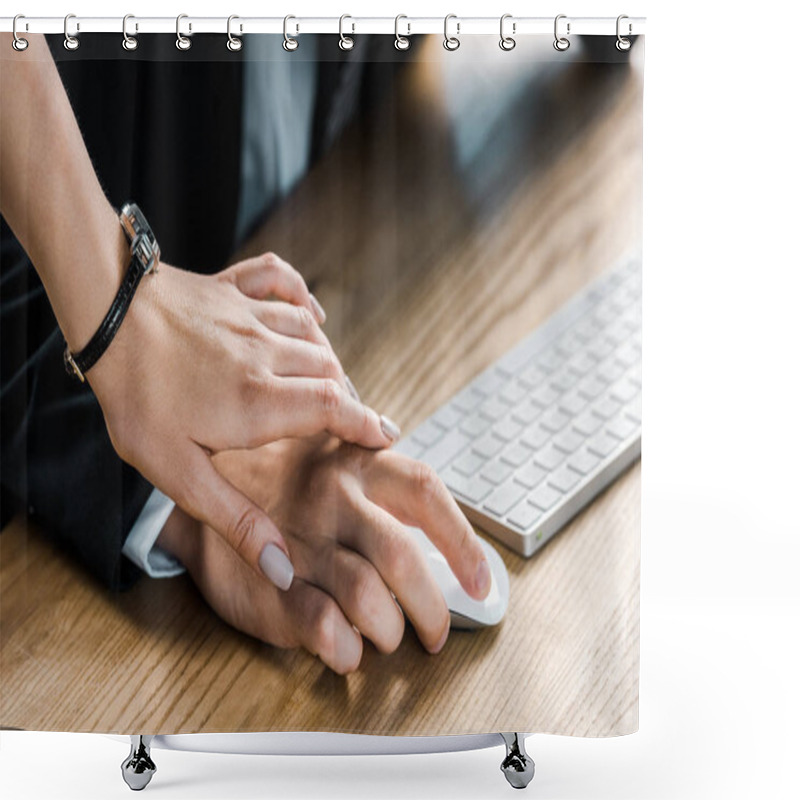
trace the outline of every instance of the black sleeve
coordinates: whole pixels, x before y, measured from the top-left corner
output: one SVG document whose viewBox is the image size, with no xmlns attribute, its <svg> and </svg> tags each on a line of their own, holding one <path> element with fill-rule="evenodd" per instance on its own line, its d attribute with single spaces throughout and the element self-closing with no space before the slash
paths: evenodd
<svg viewBox="0 0 800 800">
<path fill-rule="evenodd" d="M 4 518 L 9 516 L 8 502 L 34 519 L 47 534 L 53 536 L 105 585 L 116 590 L 129 587 L 141 571 L 120 553 L 125 539 L 153 488 L 116 455 L 106 430 L 103 414 L 89 386 L 69 377 L 63 366 L 63 339 L 37 274 L 4 220 L 0 220 L 0 482 L 3 490 Z"/>
</svg>

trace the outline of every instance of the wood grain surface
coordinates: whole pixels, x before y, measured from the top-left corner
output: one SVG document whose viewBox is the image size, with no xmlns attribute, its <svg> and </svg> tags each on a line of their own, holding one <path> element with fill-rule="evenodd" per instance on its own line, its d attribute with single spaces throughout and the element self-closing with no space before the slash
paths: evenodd
<svg viewBox="0 0 800 800">
<path fill-rule="evenodd" d="M 604 737 L 632 732 L 638 725 L 640 468 L 638 462 L 529 561 L 496 544 L 509 570 L 512 602 L 501 626 L 476 633 L 453 632 L 441 655 L 429 656 L 409 629 L 397 653 L 383 656 L 367 645 L 360 670 L 346 677 L 337 676 L 304 651 L 280 651 L 232 630 L 214 615 L 186 576 L 168 580 L 141 579 L 127 594 L 106 592 L 21 517 L 0 534 L 0 726 L 30 729 L 138 733 L 317 730 L 400 735 L 431 735 L 517 730 Z M 250 240 L 244 254 L 271 248 L 302 270 L 330 315 L 326 330 L 364 400 L 410 430 L 488 364 L 493 362 L 594 276 L 641 239 L 641 78 L 637 70 L 620 64 L 572 64 L 542 87 L 531 77 L 512 133 L 496 132 L 470 172 L 453 159 L 453 126 L 443 110 L 443 60 L 421 59 L 401 74 L 396 92 L 363 123 L 351 128 Z"/>
</svg>

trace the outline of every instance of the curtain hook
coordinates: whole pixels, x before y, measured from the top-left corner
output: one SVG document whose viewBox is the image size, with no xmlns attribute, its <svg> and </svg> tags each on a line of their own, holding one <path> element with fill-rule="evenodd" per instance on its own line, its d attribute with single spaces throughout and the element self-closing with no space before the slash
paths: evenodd
<svg viewBox="0 0 800 800">
<path fill-rule="evenodd" d="M 130 51 L 136 50 L 138 46 L 138 39 L 134 36 L 130 36 L 127 32 L 127 21 L 130 19 L 135 19 L 134 15 L 128 14 L 123 17 L 122 28 L 123 39 L 122 42 L 122 46 L 125 50 Z M 138 23 L 135 23 L 135 29 L 138 33 Z"/>
<path fill-rule="evenodd" d="M 405 14 L 400 14 L 395 19 L 395 40 L 394 45 L 397 50 L 404 51 L 409 49 L 410 45 L 410 39 L 408 38 L 411 34 L 410 23 L 407 21 L 407 31 L 406 36 L 401 36 L 399 32 L 399 21 L 402 19 L 409 19 Z"/>
<path fill-rule="evenodd" d="M 451 52 L 457 50 L 460 46 L 460 41 L 458 38 L 458 34 L 460 34 L 460 22 L 456 21 L 456 36 L 448 36 L 448 28 L 449 20 L 453 19 L 457 19 L 457 15 L 453 14 L 448 14 L 444 20 L 444 36 L 443 45 L 445 49 Z"/>
<path fill-rule="evenodd" d="M 283 30 L 284 40 L 282 44 L 283 48 L 288 52 L 295 51 L 299 45 L 298 39 L 289 36 L 288 31 L 288 24 L 289 20 L 294 20 L 297 18 L 292 15 L 287 15 L 284 19 L 284 23 Z M 299 32 L 299 26 L 296 26 L 296 31 Z"/>
<path fill-rule="evenodd" d="M 190 39 L 182 34 L 180 28 L 181 19 L 189 18 L 187 14 L 179 14 L 176 19 L 176 47 L 182 51 L 186 51 L 191 48 L 192 44 L 191 39 Z M 191 34 L 191 21 L 189 24 L 189 31 Z"/>
<path fill-rule="evenodd" d="M 227 32 L 228 40 L 226 44 L 229 51 L 234 52 L 241 50 L 242 46 L 242 40 L 239 38 L 232 35 L 231 30 L 231 25 L 232 21 L 240 18 L 236 15 L 232 15 L 228 17 L 227 28 Z M 240 24 L 240 34 L 242 30 L 242 26 Z"/>
<path fill-rule="evenodd" d="M 629 38 L 623 37 L 621 34 L 621 24 L 622 20 L 627 20 L 630 18 L 626 15 L 620 15 L 617 19 L 616 28 L 617 40 L 615 45 L 619 52 L 624 52 L 630 50 L 631 46 L 631 42 Z M 628 32 L 630 36 L 632 30 L 632 26 L 630 22 L 628 24 Z"/>
<path fill-rule="evenodd" d="M 515 39 L 510 36 L 505 36 L 504 29 L 505 20 L 513 18 L 511 14 L 504 14 L 500 20 L 500 40 L 499 45 L 502 50 L 507 51 L 513 50 L 516 45 Z M 512 21 L 512 33 L 516 34 L 516 23 Z"/>
<path fill-rule="evenodd" d="M 68 31 L 68 24 L 70 19 L 76 19 L 76 14 L 67 14 L 64 19 L 64 40 L 63 44 L 64 48 L 70 51 L 74 51 L 78 49 L 80 43 L 77 37 L 70 35 Z M 76 23 L 76 31 L 79 31 L 79 23 Z"/>
<path fill-rule="evenodd" d="M 560 36 L 558 30 L 560 20 L 567 18 L 565 14 L 560 14 L 555 17 L 554 26 L 554 37 L 555 37 L 553 45 L 556 50 L 562 52 L 567 50 L 570 46 L 570 41 L 568 38 Z M 568 37 L 570 33 L 570 23 L 567 21 L 566 31 Z"/>
<path fill-rule="evenodd" d="M 339 24 L 339 37 L 340 35 L 339 46 L 342 51 L 348 51 L 353 49 L 355 43 L 352 36 L 345 36 L 343 32 L 343 24 L 345 19 L 354 19 L 348 14 L 344 14 L 340 17 Z M 351 33 L 355 33 L 355 23 L 351 23 Z"/>
<path fill-rule="evenodd" d="M 28 40 L 19 36 L 17 32 L 17 26 L 18 20 L 27 18 L 23 15 L 19 14 L 13 17 L 12 31 L 13 35 L 12 46 L 14 50 L 21 52 L 28 48 L 29 43 Z M 26 24 L 26 31 L 27 29 L 27 22 Z"/>
</svg>

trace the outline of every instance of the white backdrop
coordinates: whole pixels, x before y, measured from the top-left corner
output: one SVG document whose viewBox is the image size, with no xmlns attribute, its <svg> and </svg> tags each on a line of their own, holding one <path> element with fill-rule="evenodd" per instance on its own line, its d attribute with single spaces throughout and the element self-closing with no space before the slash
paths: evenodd
<svg viewBox="0 0 800 800">
<path fill-rule="evenodd" d="M 796 375 L 800 337 L 800 260 L 797 241 L 799 160 L 795 41 L 789 33 L 800 28 L 800 9 L 768 3 L 732 9 L 730 4 L 651 3 L 570 2 L 568 9 L 551 3 L 409 2 L 402 8 L 381 0 L 348 0 L 347 7 L 305 0 L 279 5 L 240 0 L 228 7 L 219 0 L 139 0 L 135 6 L 116 0 L 86 0 L 72 6 L 60 0 L 29 0 L 2 13 L 41 15 L 178 15 L 340 15 L 502 15 L 647 15 L 648 23 L 645 87 L 645 400 L 642 559 L 642 656 L 640 733 L 623 739 L 597 741 L 538 736 L 528 741 L 538 769 L 527 795 L 538 798 L 795 798 L 797 793 L 800 615 L 800 527 L 796 505 L 800 458 L 800 392 Z M 146 794 L 155 798 L 428 798 L 507 798 L 511 792 L 498 769 L 502 753 L 497 750 L 436 756 L 328 758 L 237 757 L 155 752 L 159 770 Z M 100 736 L 1 732 L 0 737 L 0 784 L 4 798 L 104 798 L 129 796 L 118 770 L 127 748 Z"/>
</svg>

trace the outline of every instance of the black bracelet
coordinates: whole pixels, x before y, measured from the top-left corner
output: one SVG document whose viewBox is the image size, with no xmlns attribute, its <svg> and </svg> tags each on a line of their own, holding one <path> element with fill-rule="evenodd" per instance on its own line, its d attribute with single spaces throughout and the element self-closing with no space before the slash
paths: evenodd
<svg viewBox="0 0 800 800">
<path fill-rule="evenodd" d="M 101 357 L 113 339 L 121 324 L 130 305 L 136 290 L 143 276 L 151 272 L 157 273 L 160 254 L 160 248 L 143 214 L 135 204 L 129 203 L 122 207 L 120 221 L 130 244 L 131 260 L 121 285 L 103 321 L 86 346 L 78 353 L 72 353 L 66 345 L 64 352 L 64 362 L 67 372 L 84 382 L 86 373 Z"/>
</svg>

